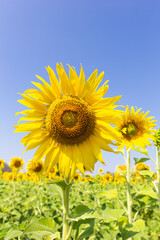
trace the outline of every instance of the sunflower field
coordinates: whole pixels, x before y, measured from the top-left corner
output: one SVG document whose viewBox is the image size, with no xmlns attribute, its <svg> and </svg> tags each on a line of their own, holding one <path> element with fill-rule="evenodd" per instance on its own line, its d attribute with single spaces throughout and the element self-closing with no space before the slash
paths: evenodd
<svg viewBox="0 0 160 240">
<path fill-rule="evenodd" d="M 143 239 L 153 239 L 157 240 L 160 232 L 159 217 L 159 212 L 157 202 L 157 196 L 153 182 L 155 182 L 157 177 L 155 173 L 149 170 L 149 166 L 141 163 L 138 163 L 132 177 L 132 192 L 133 200 L 132 209 L 134 218 L 134 222 L 132 225 L 128 223 L 127 217 L 126 186 L 126 180 L 125 176 L 126 170 L 126 165 L 118 166 L 114 174 L 101 172 L 104 170 L 99 169 L 100 173 L 93 177 L 89 175 L 83 176 L 77 173 L 74 177 L 72 187 L 70 193 L 70 205 L 69 220 L 73 223 L 71 235 L 69 239 L 104 239 L 108 240 L 121 239 L 129 239 L 131 236 L 134 240 Z M 57 185 L 53 184 L 55 182 L 63 187 L 63 180 L 57 171 L 52 171 L 45 177 L 37 178 L 33 175 L 29 174 L 10 172 L 4 172 L 1 176 L 0 185 L 1 183 L 0 194 L 1 203 L 0 206 L 0 239 L 21 239 L 25 240 L 34 239 L 39 240 L 48 239 L 61 239 L 63 218 L 63 208 L 60 193 Z M 140 174 L 138 171 L 148 171 L 146 176 Z"/>
<path fill-rule="evenodd" d="M 108 89 L 107 80 L 99 88 L 104 76 L 103 72 L 98 75 L 97 68 L 86 81 L 82 65 L 79 76 L 74 67 L 69 66 L 69 76 L 66 72 L 62 64 L 56 64 L 57 75 L 48 65 L 46 69 L 49 75 L 50 84 L 38 75 L 38 82 L 32 82 L 34 87 L 23 92 L 18 102 L 28 108 L 15 114 L 22 114 L 15 128 L 15 133 L 22 132 L 26 134 L 20 142 L 26 147 L 25 151 L 35 149 L 34 157 L 30 159 L 24 172 L 19 172 L 23 169 L 24 161 L 22 157 L 12 157 L 9 165 L 11 172 L 0 172 L 0 239 L 8 240 L 12 239 L 19 240 L 52 240 L 56 239 L 69 240 L 98 240 L 102 239 L 109 240 L 156 240 L 160 239 L 160 162 L 159 158 L 160 138 L 160 130 L 153 129 L 156 125 L 156 120 L 140 109 L 132 107 L 118 105 L 121 96 L 111 97 L 106 97 Z M 125 164 L 116 166 L 114 173 L 104 172 L 101 167 L 98 175 L 93 176 L 87 173 L 93 173 L 96 161 L 105 164 L 101 150 L 107 151 L 116 154 L 122 154 Z M 146 148 L 153 144 L 156 152 L 156 160 L 150 156 Z M 130 152 L 142 154 L 142 158 L 134 158 L 134 165 L 131 169 Z M 150 160 L 155 163 L 155 171 L 150 171 L 150 166 L 145 163 Z M 4 168 L 4 160 L 0 159 L 0 170 Z"/>
</svg>

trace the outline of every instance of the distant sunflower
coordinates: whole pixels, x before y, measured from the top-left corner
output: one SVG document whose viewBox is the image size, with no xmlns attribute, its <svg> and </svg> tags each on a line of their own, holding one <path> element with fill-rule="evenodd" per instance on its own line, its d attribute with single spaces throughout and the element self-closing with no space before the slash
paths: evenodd
<svg viewBox="0 0 160 240">
<path fill-rule="evenodd" d="M 152 134 L 156 131 L 152 129 L 157 124 L 153 124 L 157 121 L 155 120 L 150 120 L 154 118 L 155 117 L 146 117 L 149 113 L 149 111 L 145 113 L 143 112 L 139 113 L 141 109 L 137 109 L 137 111 L 135 111 L 133 106 L 131 107 L 131 111 L 130 111 L 128 106 L 127 106 L 125 111 L 120 118 L 117 127 L 117 129 L 120 133 L 120 144 L 119 148 L 123 148 L 126 145 L 127 150 L 130 146 L 133 150 L 135 145 L 135 147 L 138 147 L 144 148 L 148 145 L 152 145 L 148 139 L 154 139 L 154 137 Z"/>
<path fill-rule="evenodd" d="M 99 173 L 103 173 L 103 169 L 101 168 L 98 169 Z"/>
<path fill-rule="evenodd" d="M 0 169 L 2 169 L 3 168 L 5 164 L 4 165 L 4 160 L 2 159 L 0 159 Z"/>
<path fill-rule="evenodd" d="M 32 177 L 36 177 L 37 178 L 42 176 L 44 172 L 44 164 L 42 159 L 37 159 L 33 158 L 35 159 L 29 160 L 29 163 L 27 165 L 28 174 L 32 176 Z"/>
<path fill-rule="evenodd" d="M 121 96 L 106 98 L 102 98 L 106 93 L 108 89 L 107 81 L 97 90 L 98 87 L 103 78 L 104 73 L 103 72 L 97 77 L 98 72 L 96 69 L 85 83 L 85 76 L 82 65 L 79 78 L 74 68 L 69 66 L 69 78 L 67 75 L 62 65 L 57 64 L 57 70 L 59 82 L 53 70 L 48 66 L 47 70 L 50 78 L 51 85 L 46 82 L 45 80 L 38 76 L 37 76 L 43 83 L 31 82 L 39 89 L 29 89 L 20 95 L 25 99 L 19 100 L 20 103 L 30 108 L 19 113 L 26 115 L 27 116 L 21 117 L 16 128 L 15 132 L 29 132 L 21 141 L 28 151 L 37 147 L 34 157 L 38 159 L 46 156 L 44 165 L 46 170 L 50 171 L 54 165 L 58 163 L 59 169 L 66 177 L 70 173 L 72 177 L 77 169 L 81 172 L 93 170 L 96 161 L 98 160 L 104 163 L 102 158 L 101 149 L 113 152 L 112 148 L 108 145 L 113 143 L 112 141 L 118 140 L 118 134 L 111 124 L 117 124 L 117 116 L 119 116 L 121 111 L 115 109 L 117 106 L 113 104 L 118 101 Z M 30 121 L 27 123 L 18 124 L 21 121 Z"/>
<path fill-rule="evenodd" d="M 11 171 L 16 171 L 16 172 L 22 169 L 24 164 L 24 162 L 22 158 L 20 157 L 13 157 L 15 158 L 11 158 L 11 160 L 9 164 L 9 167 L 13 170 Z"/>
</svg>

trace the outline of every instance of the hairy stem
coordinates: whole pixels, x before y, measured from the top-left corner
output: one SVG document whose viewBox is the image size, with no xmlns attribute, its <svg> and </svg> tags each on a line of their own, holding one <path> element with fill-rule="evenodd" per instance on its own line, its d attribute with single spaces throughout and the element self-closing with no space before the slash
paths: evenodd
<svg viewBox="0 0 160 240">
<path fill-rule="evenodd" d="M 62 202 L 63 204 L 63 225 L 62 240 L 66 240 L 68 239 L 67 235 L 68 237 L 69 229 L 69 223 L 68 219 L 69 209 L 69 194 L 70 186 L 66 186 L 63 190 Z M 67 183 L 69 183 L 69 181 L 70 180 L 66 179 Z"/>
<path fill-rule="evenodd" d="M 160 216 L 160 167 L 159 152 L 159 147 L 157 147 L 156 151 L 157 149 L 156 153 L 157 167 L 157 175 L 158 189 L 158 199 L 159 213 Z"/>
<path fill-rule="evenodd" d="M 132 205 L 131 190 L 131 180 L 130 165 L 130 147 L 127 151 L 127 201 L 128 217 L 129 223 L 132 224 Z M 130 239 L 132 239 L 131 237 Z"/>
</svg>

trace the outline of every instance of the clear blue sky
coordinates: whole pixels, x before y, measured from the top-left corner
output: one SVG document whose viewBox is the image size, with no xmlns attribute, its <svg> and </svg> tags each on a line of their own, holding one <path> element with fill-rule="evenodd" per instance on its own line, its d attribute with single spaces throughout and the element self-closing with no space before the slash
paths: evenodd
<svg viewBox="0 0 160 240">
<path fill-rule="evenodd" d="M 150 110 L 150 116 L 154 116 L 158 121 L 158 126 L 160 126 L 159 94 L 160 90 L 160 0 L 82 0 L 78 1 L 72 0 L 1 0 L 0 3 L 0 101 L 0 157 L 9 163 L 11 157 L 17 156 L 21 156 L 24 148 L 20 141 L 24 134 L 14 133 L 13 125 L 17 124 L 18 117 L 15 117 L 15 113 L 24 109 L 22 105 L 16 102 L 19 98 L 17 92 L 23 92 L 27 89 L 32 87 L 31 81 L 36 81 L 35 74 L 40 75 L 47 80 L 48 76 L 44 67 L 50 65 L 55 71 L 57 62 L 62 62 L 67 70 L 67 64 L 74 65 L 79 74 L 81 62 L 88 78 L 94 69 L 98 68 L 99 72 L 105 71 L 104 80 L 109 79 L 109 90 L 106 97 L 123 95 L 119 103 L 125 105 L 141 107 L 144 111 Z M 119 155 L 111 154 L 102 152 L 106 163 L 105 171 L 114 171 L 116 164 L 122 164 L 124 159 Z M 26 162 L 32 158 L 34 151 L 23 153 L 23 157 Z M 95 172 L 102 165 L 97 164 Z"/>
</svg>

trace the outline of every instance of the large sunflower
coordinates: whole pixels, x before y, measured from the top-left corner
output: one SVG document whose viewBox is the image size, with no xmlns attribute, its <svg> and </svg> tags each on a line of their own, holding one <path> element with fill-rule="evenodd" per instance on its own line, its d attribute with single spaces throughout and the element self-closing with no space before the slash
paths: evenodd
<svg viewBox="0 0 160 240">
<path fill-rule="evenodd" d="M 157 121 L 155 120 L 151 120 L 155 117 L 146 117 L 149 113 L 149 111 L 145 113 L 143 112 L 140 113 L 141 109 L 137 109 L 137 111 L 136 112 L 133 106 L 132 106 L 130 111 L 128 106 L 127 105 L 126 110 L 122 115 L 119 120 L 119 122 L 116 128 L 120 133 L 120 144 L 119 148 L 123 148 L 126 145 L 127 150 L 130 146 L 133 150 L 135 146 L 136 147 L 139 147 L 144 148 L 148 145 L 152 145 L 148 139 L 154 139 L 154 137 L 152 134 L 156 131 L 152 129 L 157 124 L 153 124 Z"/>
<path fill-rule="evenodd" d="M 59 170 L 67 176 L 70 174 L 73 175 L 76 169 L 84 173 L 84 169 L 90 171 L 94 170 L 94 163 L 98 160 L 104 163 L 102 158 L 101 149 L 108 151 L 113 151 L 109 144 L 113 144 L 112 140 L 118 140 L 117 132 L 111 124 L 117 124 L 117 118 L 121 111 L 115 109 L 117 106 L 113 104 L 118 101 L 121 96 L 106 98 L 102 98 L 106 93 L 108 89 L 107 81 L 97 90 L 98 87 L 103 78 L 104 73 L 103 72 L 97 77 L 98 72 L 96 69 L 85 83 L 85 76 L 82 65 L 79 78 L 74 68 L 69 66 L 69 78 L 67 75 L 62 65 L 57 64 L 57 70 L 59 82 L 53 70 L 48 66 L 47 70 L 49 75 L 51 85 L 46 82 L 45 80 L 38 76 L 37 77 L 43 83 L 31 82 L 39 89 L 29 89 L 20 95 L 24 98 L 18 101 L 30 109 L 19 112 L 22 114 L 27 115 L 20 119 L 16 128 L 15 132 L 29 132 L 21 141 L 28 150 L 38 147 L 33 158 L 41 158 L 46 156 L 44 165 L 46 170 L 50 171 L 58 162 Z M 20 121 L 30 121 L 21 124 Z"/>
</svg>

